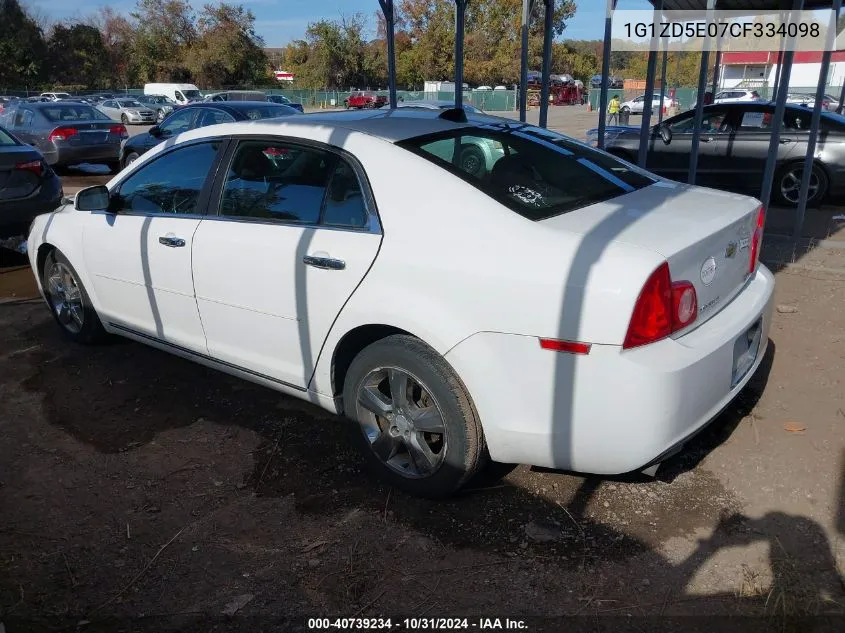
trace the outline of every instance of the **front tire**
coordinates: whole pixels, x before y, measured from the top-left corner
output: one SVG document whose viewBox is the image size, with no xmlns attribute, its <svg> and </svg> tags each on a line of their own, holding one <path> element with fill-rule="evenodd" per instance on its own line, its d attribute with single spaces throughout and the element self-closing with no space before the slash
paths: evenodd
<svg viewBox="0 0 845 633">
<path fill-rule="evenodd" d="M 44 264 L 42 279 L 42 285 L 51 313 L 65 335 L 75 342 L 86 344 L 96 343 L 106 338 L 106 333 L 89 297 L 77 273 L 65 256 L 59 250 L 53 250 L 48 254 Z"/>
<path fill-rule="evenodd" d="M 123 163 L 124 169 L 130 165 L 134 162 L 139 158 L 139 153 L 132 151 L 127 154 L 124 159 Z"/>
<path fill-rule="evenodd" d="M 465 387 L 453 370 L 439 354 L 419 340 L 409 335 L 393 335 L 375 342 L 359 353 L 350 366 L 345 379 L 343 395 L 345 416 L 358 423 L 353 433 L 371 469 L 384 481 L 413 495 L 430 498 L 443 498 L 452 495 L 474 475 L 485 460 L 486 451 L 480 422 Z"/>
<path fill-rule="evenodd" d="M 121 114 L 121 121 L 124 125 L 124 126 L 129 124 L 129 122 L 127 117 L 125 114 Z"/>
</svg>

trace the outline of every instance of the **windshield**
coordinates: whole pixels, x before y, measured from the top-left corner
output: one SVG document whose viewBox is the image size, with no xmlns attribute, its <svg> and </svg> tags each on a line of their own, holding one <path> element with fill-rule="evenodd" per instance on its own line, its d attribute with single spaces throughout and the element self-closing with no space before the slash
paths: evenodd
<svg viewBox="0 0 845 633">
<path fill-rule="evenodd" d="M 136 100 L 120 100 L 119 103 L 122 107 L 142 107 L 142 104 Z"/>
<path fill-rule="evenodd" d="M 183 90 L 182 93 L 186 98 L 190 100 L 195 99 L 200 99 L 201 95 L 199 90 Z"/>
<path fill-rule="evenodd" d="M 464 128 L 409 139 L 396 144 L 425 158 L 467 181 L 492 198 L 528 219 L 538 221 L 575 210 L 593 203 L 610 199 L 653 184 L 655 180 L 644 172 L 631 167 L 611 156 L 556 133 L 531 126 L 513 126 L 503 122 L 475 127 Z"/>
<path fill-rule="evenodd" d="M 93 120 L 100 121 L 107 121 L 111 120 L 110 118 L 98 110 L 90 106 L 82 104 L 57 104 L 41 108 L 41 111 L 47 119 L 52 122 Z"/>
</svg>

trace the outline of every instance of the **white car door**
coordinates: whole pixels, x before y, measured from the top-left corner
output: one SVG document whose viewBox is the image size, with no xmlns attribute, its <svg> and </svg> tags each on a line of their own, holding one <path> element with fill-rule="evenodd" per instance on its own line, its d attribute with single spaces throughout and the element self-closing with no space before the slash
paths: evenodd
<svg viewBox="0 0 845 633">
<path fill-rule="evenodd" d="M 198 143 L 178 146 L 150 160 L 110 190 L 112 200 L 109 212 L 94 212 L 86 219 L 83 238 L 85 263 L 100 303 L 100 317 L 112 326 L 200 353 L 206 354 L 205 338 L 195 298 L 191 266 L 191 251 L 193 238 L 207 204 L 215 161 L 223 141 L 206 140 Z"/>
<path fill-rule="evenodd" d="M 196 295 L 211 357 L 296 389 L 306 389 L 326 337 L 339 311 L 368 271 L 378 251 L 382 237 L 373 202 L 360 167 L 347 157 L 327 148 L 302 145 L 270 138 L 261 140 L 245 139 L 233 144 L 212 195 L 208 216 L 202 221 L 194 237 L 193 272 Z"/>
</svg>

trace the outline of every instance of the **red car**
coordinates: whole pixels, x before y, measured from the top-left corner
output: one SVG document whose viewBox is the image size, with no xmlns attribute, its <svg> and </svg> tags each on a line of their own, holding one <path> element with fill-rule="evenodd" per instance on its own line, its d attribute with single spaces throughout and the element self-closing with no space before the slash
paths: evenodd
<svg viewBox="0 0 845 633">
<path fill-rule="evenodd" d="M 377 95 L 372 92 L 356 92 L 351 94 L 348 98 L 344 100 L 344 104 L 347 109 L 352 108 L 362 109 L 363 108 L 379 108 L 387 104 L 387 97 L 383 95 Z"/>
</svg>

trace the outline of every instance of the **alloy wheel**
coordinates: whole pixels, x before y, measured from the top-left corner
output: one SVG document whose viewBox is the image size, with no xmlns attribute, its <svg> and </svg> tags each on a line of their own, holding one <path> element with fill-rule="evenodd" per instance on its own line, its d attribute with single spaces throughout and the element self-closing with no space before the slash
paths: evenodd
<svg viewBox="0 0 845 633">
<path fill-rule="evenodd" d="M 53 262 L 49 270 L 47 294 L 50 305 L 56 314 L 61 325 L 73 334 L 77 334 L 82 330 L 84 323 L 84 308 L 81 289 L 73 273 L 68 266 L 60 262 Z"/>
<path fill-rule="evenodd" d="M 786 200 L 792 203 L 797 203 L 800 196 L 800 189 L 803 172 L 803 167 L 795 167 L 786 172 L 781 179 L 780 186 L 782 197 Z M 819 177 L 815 170 L 812 170 L 810 177 L 807 200 L 809 201 L 814 199 L 819 189 L 820 185 Z"/>
<path fill-rule="evenodd" d="M 428 389 L 420 380 L 406 371 L 395 367 L 383 367 L 371 371 L 359 385 L 357 392 L 357 418 L 370 447 L 378 459 L 387 466 L 404 477 L 416 479 L 431 476 L 443 465 L 447 449 L 445 421 L 441 410 Z"/>
</svg>

